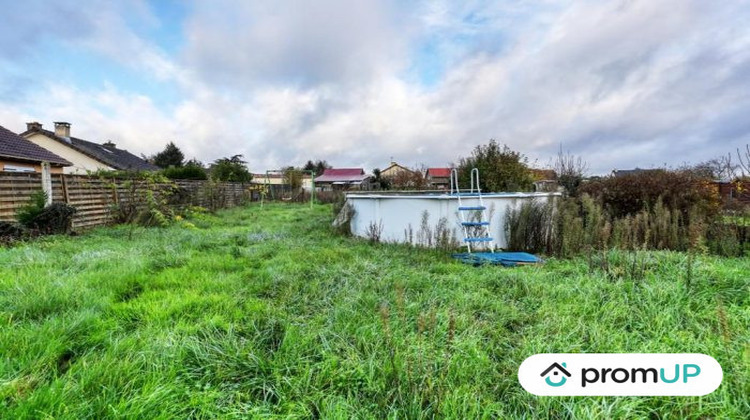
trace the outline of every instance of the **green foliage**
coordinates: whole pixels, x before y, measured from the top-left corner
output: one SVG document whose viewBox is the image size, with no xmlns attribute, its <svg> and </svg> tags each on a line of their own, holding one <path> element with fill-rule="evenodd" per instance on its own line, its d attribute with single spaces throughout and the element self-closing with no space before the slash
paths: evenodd
<svg viewBox="0 0 750 420">
<path fill-rule="evenodd" d="M 164 150 L 158 153 L 152 157 L 153 164 L 161 168 L 179 167 L 183 165 L 184 158 L 184 154 L 182 152 L 173 142 L 169 142 L 166 146 Z"/>
<path fill-rule="evenodd" d="M 589 194 L 603 204 L 608 213 L 617 218 L 634 215 L 643 210 L 653 208 L 660 199 L 667 208 L 680 211 L 684 218 L 692 211 L 700 212 L 708 216 L 716 215 L 719 210 L 720 202 L 715 185 L 689 171 L 671 171 L 658 169 L 617 177 L 611 176 L 587 183 L 580 187 L 580 192 Z"/>
<path fill-rule="evenodd" d="M 461 188 L 468 188 L 470 184 L 470 173 L 473 168 L 478 168 L 480 173 L 480 185 L 483 192 L 523 191 L 528 191 L 532 189 L 533 179 L 527 165 L 529 159 L 519 152 L 512 151 L 507 145 L 500 146 L 493 138 L 488 144 L 476 146 L 470 157 L 460 159 L 457 168 Z"/>
<path fill-rule="evenodd" d="M 191 159 L 182 166 L 165 168 L 160 172 L 167 178 L 177 180 L 181 179 L 188 180 L 205 180 L 209 178 L 206 170 L 203 166 L 202 163 Z"/>
<path fill-rule="evenodd" d="M 43 211 L 46 205 L 46 193 L 42 190 L 38 190 L 32 193 L 27 204 L 17 210 L 16 214 L 16 218 L 21 225 L 30 229 L 36 219 Z"/>
<path fill-rule="evenodd" d="M 219 181 L 240 182 L 250 182 L 252 179 L 252 175 L 248 169 L 244 160 L 242 160 L 242 154 L 226 158 L 222 158 L 217 160 L 211 165 L 210 172 L 212 178 Z"/>
<path fill-rule="evenodd" d="M 330 231 L 331 207 L 267 203 L 202 215 L 197 229 L 185 229 L 175 224 L 161 230 L 136 227 L 132 240 L 124 240 L 131 226 L 104 227 L 77 237 L 57 237 L 0 251 L 0 418 L 379 418 L 510 419 L 539 417 L 569 419 L 608 418 L 678 418 L 735 419 L 750 418 L 747 400 L 747 344 L 750 340 L 750 319 L 747 315 L 750 259 L 714 257 L 695 253 L 690 287 L 686 287 L 687 254 L 664 251 L 610 251 L 606 263 L 598 257 L 563 260 L 549 257 L 544 265 L 507 269 L 459 264 L 444 253 L 401 245 L 370 245 L 366 240 L 336 236 Z M 701 397 L 571 397 L 539 398 L 523 390 L 517 380 L 518 365 L 530 355 L 540 353 L 687 352 L 710 354 L 722 365 L 723 381 L 720 390 Z"/>
<path fill-rule="evenodd" d="M 73 216 L 76 212 L 75 208 L 64 203 L 56 203 L 46 206 L 46 193 L 42 190 L 38 190 L 32 194 L 28 203 L 17 211 L 16 217 L 20 225 L 37 233 L 44 234 L 61 234 L 68 233 L 70 229 Z"/>
<path fill-rule="evenodd" d="M 69 232 L 71 227 L 72 219 L 76 212 L 76 208 L 65 203 L 55 202 L 46 207 L 29 223 L 27 227 L 34 229 L 38 232 L 44 234 L 64 234 Z"/>
<path fill-rule="evenodd" d="M 555 205 L 536 202 L 526 202 L 517 208 L 510 209 L 506 215 L 506 235 L 509 249 L 516 251 L 537 252 L 569 257 L 590 253 L 594 250 L 606 250 L 612 248 L 629 250 L 648 249 L 685 251 L 707 249 L 719 255 L 740 256 L 743 252 L 743 239 L 741 227 L 712 220 L 699 211 L 689 211 L 685 218 L 679 210 L 671 210 L 659 198 L 651 209 L 644 209 L 634 214 L 621 217 L 613 217 L 595 200 L 585 193 L 579 197 L 559 200 Z"/>
</svg>

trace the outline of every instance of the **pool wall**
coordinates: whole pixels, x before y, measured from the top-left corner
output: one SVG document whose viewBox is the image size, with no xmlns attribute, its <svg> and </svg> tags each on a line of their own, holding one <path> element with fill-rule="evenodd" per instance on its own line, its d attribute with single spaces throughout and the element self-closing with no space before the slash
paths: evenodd
<svg viewBox="0 0 750 420">
<path fill-rule="evenodd" d="M 352 235 L 366 238 L 370 237 L 374 226 L 379 232 L 381 241 L 386 242 L 407 243 L 427 245 L 424 240 L 423 215 L 427 212 L 426 224 L 432 232 L 444 217 L 448 227 L 462 245 L 463 236 L 458 211 L 458 197 L 447 194 L 399 194 L 351 193 L 346 195 L 347 201 L 355 211 L 350 223 Z M 486 209 L 486 213 L 490 223 L 490 233 L 495 240 L 495 246 L 502 248 L 506 245 L 504 229 L 505 216 L 509 208 L 520 205 L 524 202 L 534 200 L 546 202 L 562 195 L 559 193 L 490 193 L 481 195 Z M 478 200 L 473 197 L 462 197 L 462 205 L 478 205 Z"/>
</svg>

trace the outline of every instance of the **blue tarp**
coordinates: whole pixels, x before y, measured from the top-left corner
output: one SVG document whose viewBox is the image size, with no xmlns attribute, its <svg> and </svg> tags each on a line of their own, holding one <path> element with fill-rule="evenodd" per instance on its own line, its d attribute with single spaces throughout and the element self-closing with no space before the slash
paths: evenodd
<svg viewBox="0 0 750 420">
<path fill-rule="evenodd" d="M 540 258 L 528 253 L 520 252 L 497 252 L 493 253 L 461 253 L 453 254 L 453 257 L 465 263 L 477 266 L 485 264 L 500 265 L 508 267 L 512 267 L 517 265 L 536 264 L 544 262 Z"/>
</svg>

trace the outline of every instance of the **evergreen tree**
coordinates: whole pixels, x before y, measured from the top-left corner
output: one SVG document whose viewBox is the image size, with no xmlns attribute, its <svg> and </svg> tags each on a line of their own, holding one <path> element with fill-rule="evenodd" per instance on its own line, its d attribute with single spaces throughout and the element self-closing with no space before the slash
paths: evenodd
<svg viewBox="0 0 750 420">
<path fill-rule="evenodd" d="M 154 165 L 161 167 L 159 168 L 180 167 L 183 165 L 184 158 L 184 154 L 182 152 L 173 142 L 169 142 L 166 146 L 164 150 L 160 152 L 153 156 L 152 160 Z"/>
</svg>

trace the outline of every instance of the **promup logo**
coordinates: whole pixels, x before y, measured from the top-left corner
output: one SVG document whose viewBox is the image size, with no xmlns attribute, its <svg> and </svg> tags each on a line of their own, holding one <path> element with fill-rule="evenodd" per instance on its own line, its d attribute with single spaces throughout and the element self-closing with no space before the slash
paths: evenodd
<svg viewBox="0 0 750 420">
<path fill-rule="evenodd" d="M 546 376 L 545 381 L 548 385 L 554 387 L 558 387 L 564 385 L 571 374 L 565 369 L 567 365 L 564 361 L 561 365 L 555 362 L 542 372 L 540 376 L 542 377 Z M 559 377 L 555 382 L 551 379 L 552 377 Z M 551 373 L 548 377 L 547 375 Z"/>
<path fill-rule="evenodd" d="M 519 368 L 518 375 L 519 381 L 525 390 L 535 395 L 552 396 L 646 396 L 652 395 L 671 396 L 697 396 L 709 394 L 720 386 L 723 378 L 723 372 L 718 362 L 711 357 L 703 354 L 680 353 L 640 354 L 537 354 L 526 359 Z"/>
</svg>

